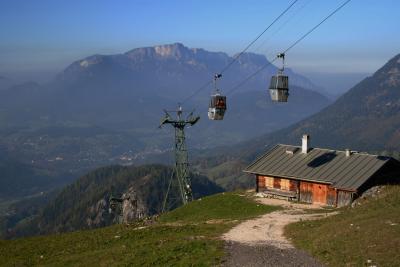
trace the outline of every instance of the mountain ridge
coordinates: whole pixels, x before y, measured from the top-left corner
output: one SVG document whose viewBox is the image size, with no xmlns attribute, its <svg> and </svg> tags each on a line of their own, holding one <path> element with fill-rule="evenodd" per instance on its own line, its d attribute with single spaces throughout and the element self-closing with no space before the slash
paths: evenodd
<svg viewBox="0 0 400 267">
<path fill-rule="evenodd" d="M 62 79 L 63 75 L 69 75 L 74 72 L 85 71 L 100 64 L 109 64 L 114 61 L 122 65 L 125 70 L 130 69 L 140 71 L 142 67 L 154 68 L 156 73 L 159 68 L 163 66 L 159 64 L 171 63 L 175 61 L 190 67 L 199 72 L 206 71 L 208 68 L 207 74 L 208 78 L 202 73 L 200 73 L 203 77 L 201 84 L 206 80 L 211 78 L 228 64 L 236 58 L 237 54 L 232 57 L 223 52 L 214 52 L 199 48 L 189 48 L 180 43 L 160 45 L 139 48 L 135 48 L 124 53 L 118 54 L 105 55 L 97 54 L 80 59 L 67 66 L 58 76 Z M 245 69 L 251 67 L 246 72 L 248 75 L 260 68 L 260 66 L 267 65 L 268 61 L 266 57 L 262 55 L 249 52 L 245 52 L 237 59 L 233 67 Z M 291 83 L 303 87 L 308 87 L 317 91 L 318 87 L 305 77 L 300 76 L 295 73 L 289 68 L 287 68 L 288 74 L 292 76 Z M 267 71 L 272 74 L 277 70 L 275 66 L 272 66 L 272 71 Z M 137 66 L 134 64 L 146 62 L 145 66 Z M 177 72 L 173 68 L 171 73 Z M 173 67 L 182 67 L 178 65 Z M 157 60 L 161 60 L 158 64 Z M 154 63 L 152 60 L 156 60 Z"/>
<path fill-rule="evenodd" d="M 61 168 L 66 172 L 71 170 L 78 171 L 75 175 L 79 175 L 92 168 L 116 163 L 131 164 L 137 158 L 145 157 L 150 153 L 157 153 L 170 150 L 172 144 L 170 130 L 156 130 L 164 108 L 176 108 L 177 102 L 190 95 L 197 89 L 195 85 L 202 84 L 233 59 L 223 52 L 210 52 L 203 49 L 185 47 L 181 43 L 147 48 L 140 48 L 116 55 L 94 55 L 73 62 L 50 83 L 44 85 L 28 84 L 0 92 L 0 114 L 1 138 L 0 145 L 4 146 L 11 152 L 18 155 L 27 163 L 34 162 L 46 168 Z M 205 88 L 194 97 L 188 100 L 183 108 L 200 107 L 196 111 L 202 118 L 196 126 L 199 130 L 187 132 L 188 146 L 198 148 L 211 147 L 238 142 L 257 135 L 261 132 L 268 132 L 284 127 L 317 111 L 330 103 L 328 99 L 317 92 L 295 86 L 296 76 L 300 82 L 303 78 L 299 75 L 291 75 L 292 92 L 289 103 L 282 105 L 272 102 L 269 98 L 267 87 L 270 76 L 276 72 L 275 66 L 270 66 L 229 97 L 226 119 L 220 122 L 206 120 L 209 97 L 214 88 Z M 263 55 L 243 54 L 242 63 L 235 62 L 217 86 L 226 94 L 235 83 L 244 79 L 255 70 L 268 61 Z M 260 126 L 257 132 L 251 129 L 255 120 Z M 148 54 L 157 55 L 153 58 L 144 57 Z M 46 134 L 47 129 L 51 129 L 51 134 Z M 140 55 L 137 62 L 134 55 Z M 165 55 L 160 61 L 159 54 Z M 64 160 L 55 161 L 56 157 Z M 131 160 L 126 162 L 120 158 Z"/>
</svg>

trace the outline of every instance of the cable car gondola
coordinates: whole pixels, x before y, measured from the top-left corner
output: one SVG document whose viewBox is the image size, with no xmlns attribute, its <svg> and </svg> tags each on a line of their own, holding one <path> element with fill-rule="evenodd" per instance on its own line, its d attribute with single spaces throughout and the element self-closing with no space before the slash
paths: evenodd
<svg viewBox="0 0 400 267">
<path fill-rule="evenodd" d="M 282 68 L 278 70 L 278 71 L 277 75 L 272 76 L 269 89 L 271 100 L 275 102 L 287 102 L 288 100 L 289 92 L 288 83 L 289 79 L 288 76 L 284 75 L 283 70 L 284 72 L 284 62 L 285 54 L 281 53 L 277 55 L 278 58 L 282 58 Z"/>
<path fill-rule="evenodd" d="M 222 77 L 222 74 L 215 74 L 214 79 L 215 93 L 211 95 L 208 112 L 208 118 L 211 120 L 223 120 L 226 109 L 226 96 L 220 94 L 219 90 L 217 88 L 216 83 L 217 79 Z"/>
</svg>

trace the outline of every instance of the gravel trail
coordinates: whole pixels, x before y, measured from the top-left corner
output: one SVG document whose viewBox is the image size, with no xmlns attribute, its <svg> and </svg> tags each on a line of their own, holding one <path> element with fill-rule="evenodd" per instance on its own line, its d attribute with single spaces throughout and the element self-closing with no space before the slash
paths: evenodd
<svg viewBox="0 0 400 267">
<path fill-rule="evenodd" d="M 284 207 L 284 210 L 276 211 L 251 220 L 246 221 L 236 226 L 222 236 L 226 243 L 226 249 L 229 255 L 224 265 L 227 266 L 323 266 L 308 254 L 295 248 L 290 241 L 284 235 L 284 228 L 287 224 L 301 220 L 309 220 L 321 218 L 335 213 L 329 213 L 308 214 L 303 211 L 306 209 L 315 208 L 319 208 L 318 206 L 295 204 L 279 200 L 262 198 L 257 200 L 262 204 L 273 205 L 280 205 Z"/>
</svg>

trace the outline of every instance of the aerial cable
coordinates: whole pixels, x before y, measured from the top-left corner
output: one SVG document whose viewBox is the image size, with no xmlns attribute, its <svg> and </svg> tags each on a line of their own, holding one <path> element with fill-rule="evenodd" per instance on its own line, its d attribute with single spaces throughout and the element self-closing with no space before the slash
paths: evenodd
<svg viewBox="0 0 400 267">
<path fill-rule="evenodd" d="M 265 32 L 277 22 L 283 15 L 287 13 L 287 11 L 299 0 L 294 0 L 279 16 L 275 18 L 273 22 L 266 28 L 251 42 L 246 46 L 244 50 L 243 50 L 232 59 L 219 73 L 219 74 L 223 74 L 226 71 L 238 60 L 240 56 L 246 52 Z M 186 102 L 196 95 L 211 84 L 213 83 L 213 79 L 210 80 L 200 87 L 189 96 L 186 98 L 181 102 L 182 104 Z"/>
<path fill-rule="evenodd" d="M 223 69 L 222 69 L 220 73 L 223 74 L 232 64 L 238 60 L 240 56 L 248 50 L 263 34 L 279 20 L 298 0 L 294 0 L 279 16 L 275 18 L 275 20 L 256 37 L 253 41 L 248 44 L 244 50 L 243 50 L 233 58 L 229 64 Z"/>
<path fill-rule="evenodd" d="M 184 104 L 185 103 L 193 97 L 195 96 L 201 91 L 207 87 L 211 84 L 212 84 L 214 80 L 212 79 L 208 81 L 200 87 L 189 96 L 182 101 L 181 104 Z"/>
<path fill-rule="evenodd" d="M 301 6 L 297 9 L 293 11 L 295 12 L 285 21 L 281 24 L 277 30 L 273 32 L 270 36 L 263 41 L 262 42 L 255 50 L 256 51 L 260 51 L 262 46 L 269 42 L 273 36 L 274 37 L 282 28 L 283 28 L 293 19 L 300 13 L 300 11 L 304 9 L 312 0 L 309 0 L 306 2 Z M 264 49 L 267 51 L 270 49 Z"/>
<path fill-rule="evenodd" d="M 343 3 L 320 22 L 307 32 L 298 39 L 291 45 L 285 50 L 279 54 L 285 54 L 299 43 L 326 21 L 351 1 L 352 0 L 348 0 Z M 267 67 L 271 65 L 273 65 L 271 64 L 279 58 L 277 57 L 276 56 L 273 60 L 267 63 L 260 68 L 255 72 L 246 78 L 241 82 L 237 85 L 227 92 L 227 96 L 233 92 L 239 88 L 249 80 L 259 73 Z"/>
<path fill-rule="evenodd" d="M 225 94 L 228 95 L 229 95 L 235 91 L 247 82 L 252 78 L 258 74 L 263 70 L 269 66 L 279 58 L 277 57 L 276 57 L 271 61 L 264 65 L 255 72 L 247 77 L 234 87 Z"/>
<path fill-rule="evenodd" d="M 310 34 L 322 24 L 332 16 L 336 13 L 342 8 L 350 2 L 352 0 L 348 0 L 346 1 L 332 12 L 319 23 L 311 29 L 301 37 L 289 47 L 282 53 L 284 53 L 288 52 L 290 50 L 306 37 Z"/>
</svg>

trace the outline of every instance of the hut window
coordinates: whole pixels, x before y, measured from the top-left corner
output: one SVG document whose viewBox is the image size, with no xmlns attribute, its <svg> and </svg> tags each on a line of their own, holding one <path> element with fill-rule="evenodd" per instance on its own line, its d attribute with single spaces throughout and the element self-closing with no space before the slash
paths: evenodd
<svg viewBox="0 0 400 267">
<path fill-rule="evenodd" d="M 289 192 L 290 188 L 290 180 L 286 179 L 281 179 L 281 189 L 284 190 L 288 190 Z"/>
<path fill-rule="evenodd" d="M 273 188 L 274 186 L 274 178 L 272 177 L 265 177 L 265 183 L 266 187 Z"/>
</svg>

